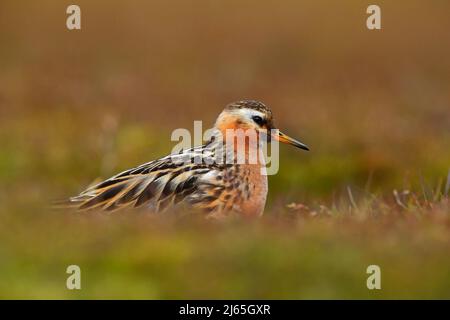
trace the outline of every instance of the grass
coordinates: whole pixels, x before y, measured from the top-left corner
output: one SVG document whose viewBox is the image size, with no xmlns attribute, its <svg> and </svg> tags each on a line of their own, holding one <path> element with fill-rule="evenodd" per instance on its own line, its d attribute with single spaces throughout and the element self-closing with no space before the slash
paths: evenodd
<svg viewBox="0 0 450 320">
<path fill-rule="evenodd" d="M 393 201 L 366 199 L 352 206 L 306 208 L 298 204 L 272 210 L 262 219 L 253 223 L 234 221 L 224 225 L 193 219 L 173 220 L 170 216 L 155 217 L 142 212 L 127 212 L 110 215 L 92 213 L 83 214 L 35 209 L 26 216 L 17 217 L 2 215 L 2 255 L 0 292 L 3 298 L 132 298 L 140 299 L 235 298 L 287 298 L 449 298 L 450 278 L 448 274 L 450 235 L 449 205 L 447 196 L 432 202 L 418 202 L 412 197 L 403 208 Z M 65 269 L 72 264 L 80 265 L 82 272 L 82 291 L 70 291 L 65 288 Z M 369 291 L 366 287 L 366 268 L 373 264 L 380 265 L 382 272 L 382 290 Z"/>
<path fill-rule="evenodd" d="M 381 1 L 383 30 L 367 31 L 364 24 L 366 4 L 354 1 L 343 4 L 326 1 L 288 1 L 278 4 L 253 0 L 212 4 L 209 0 L 195 8 L 180 0 L 170 4 L 158 0 L 143 4 L 79 0 L 83 19 L 81 32 L 70 32 L 65 29 L 65 4 L 51 1 L 22 4 L 15 1 L 2 1 L 0 13 L 0 253 L 0 298 L 340 298 L 450 298 L 450 250 L 448 179 L 450 152 L 450 63 L 449 20 L 445 14 L 450 5 L 442 1 L 425 6 L 422 1 L 394 2 Z M 52 210 L 47 206 L 52 200 L 76 194 L 97 177 L 105 178 L 124 169 L 166 155 L 174 145 L 168 140 L 173 129 L 182 127 L 191 129 L 194 120 L 203 120 L 206 129 L 226 103 L 243 98 L 256 98 L 271 105 L 279 128 L 309 145 L 313 151 L 306 153 L 281 145 L 280 171 L 269 179 L 269 199 L 263 218 L 254 222 L 235 221 L 222 225 L 200 220 L 153 216 L 140 211 L 106 215 L 98 213 L 86 214 Z M 78 264 L 82 271 L 82 291 L 66 290 L 67 265 Z M 382 290 L 368 290 L 366 268 L 373 263 L 382 267 Z"/>
</svg>

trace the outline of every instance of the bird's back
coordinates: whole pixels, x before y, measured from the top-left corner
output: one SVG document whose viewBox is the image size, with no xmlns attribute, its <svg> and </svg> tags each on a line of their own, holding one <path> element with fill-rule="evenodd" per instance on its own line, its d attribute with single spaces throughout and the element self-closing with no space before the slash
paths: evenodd
<svg viewBox="0 0 450 320">
<path fill-rule="evenodd" d="M 245 213 L 240 211 L 248 211 L 249 215 L 260 215 L 264 206 L 267 189 L 267 181 L 263 182 L 262 187 L 260 182 L 254 184 L 250 183 L 254 173 L 249 166 L 233 164 L 220 164 L 212 161 L 215 149 L 206 144 L 183 152 L 146 163 L 118 174 L 85 190 L 78 195 L 70 199 L 70 204 L 82 210 L 92 209 L 109 210 L 115 210 L 127 207 L 135 207 L 146 206 L 151 212 L 159 212 L 182 205 L 201 210 L 211 216 L 220 216 L 230 212 Z M 251 194 L 260 191 L 261 195 L 251 198 Z M 251 205 L 257 198 L 263 204 Z"/>
</svg>

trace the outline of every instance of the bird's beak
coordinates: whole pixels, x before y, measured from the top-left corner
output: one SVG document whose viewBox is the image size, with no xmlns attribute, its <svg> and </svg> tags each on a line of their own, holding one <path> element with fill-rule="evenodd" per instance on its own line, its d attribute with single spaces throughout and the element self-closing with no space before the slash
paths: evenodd
<svg viewBox="0 0 450 320">
<path fill-rule="evenodd" d="M 276 130 L 273 134 L 272 132 L 272 137 L 276 140 L 280 141 L 280 142 L 292 145 L 301 149 L 309 151 L 309 150 L 308 146 L 295 139 L 290 137 L 278 130 Z"/>
</svg>

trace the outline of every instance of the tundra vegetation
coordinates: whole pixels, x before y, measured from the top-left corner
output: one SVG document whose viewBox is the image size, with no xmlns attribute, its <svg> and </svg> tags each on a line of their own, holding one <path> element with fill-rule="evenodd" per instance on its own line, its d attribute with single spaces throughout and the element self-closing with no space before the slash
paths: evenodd
<svg viewBox="0 0 450 320">
<path fill-rule="evenodd" d="M 182 0 L 139 3 L 80 0 L 82 30 L 66 30 L 66 4 L 49 1 L 30 2 L 2 1 L 0 13 L 0 283 L 0 298 L 450 298 L 450 212 L 449 208 L 450 124 L 450 42 L 448 36 L 450 3 L 439 1 L 428 3 L 418 1 L 377 3 L 382 11 L 382 30 L 366 29 L 366 7 L 355 2 L 293 1 L 278 3 L 255 1 L 204 2 L 195 6 Z M 223 225 L 193 218 L 173 219 L 170 213 L 162 217 L 147 215 L 144 210 L 119 212 L 108 215 L 95 212 L 81 213 L 49 209 L 50 202 L 75 194 L 97 177 L 106 178 L 120 171 L 167 154 L 175 144 L 169 140 L 173 128 L 192 128 L 194 120 L 203 120 L 206 129 L 226 103 L 241 99 L 259 99 L 272 107 L 278 124 L 293 136 L 300 137 L 312 148 L 309 153 L 281 146 L 279 174 L 269 177 L 269 200 L 263 218 L 253 222 L 231 221 Z M 81 290 L 66 289 L 67 266 L 78 265 L 81 271 Z M 381 269 L 381 289 L 368 290 L 366 269 L 373 264 Z"/>
</svg>

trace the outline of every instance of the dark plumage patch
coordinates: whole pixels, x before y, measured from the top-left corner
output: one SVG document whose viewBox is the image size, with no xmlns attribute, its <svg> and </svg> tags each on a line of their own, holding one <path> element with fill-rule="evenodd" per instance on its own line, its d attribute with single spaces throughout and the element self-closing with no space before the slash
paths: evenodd
<svg viewBox="0 0 450 320">
<path fill-rule="evenodd" d="M 193 188 L 195 183 L 197 180 L 197 176 L 192 176 L 190 177 L 184 182 L 183 189 L 188 189 Z"/>
<path fill-rule="evenodd" d="M 237 109 L 246 108 L 255 110 L 266 113 L 270 113 L 271 115 L 271 111 L 269 107 L 268 107 L 263 103 L 259 101 L 253 100 L 243 100 L 235 102 L 234 102 L 226 106 L 226 109 L 232 110 L 233 109 Z"/>
<path fill-rule="evenodd" d="M 159 170 L 174 169 L 178 167 L 179 165 L 175 163 L 171 162 L 163 162 L 163 163 L 159 165 L 154 169 Z"/>
<path fill-rule="evenodd" d="M 116 186 L 106 190 L 80 206 L 79 209 L 86 209 L 94 207 L 94 206 L 107 201 L 114 197 L 119 193 L 122 191 L 125 186 L 126 185 L 123 184 Z"/>
<path fill-rule="evenodd" d="M 175 204 L 179 202 L 185 198 L 187 196 L 191 194 L 195 191 L 195 183 L 197 182 L 197 178 L 196 176 L 192 176 L 188 178 L 188 179 L 181 183 L 177 185 L 177 186 L 174 193 L 175 193 L 175 197 L 174 202 Z"/>
<path fill-rule="evenodd" d="M 159 184 L 157 181 L 153 181 L 142 191 L 135 204 L 135 207 L 138 207 L 144 203 L 154 198 L 157 192 Z"/>
<path fill-rule="evenodd" d="M 162 200 L 171 196 L 173 193 L 176 187 L 176 185 L 170 182 L 168 182 L 164 187 L 159 198 L 159 200 Z"/>
<path fill-rule="evenodd" d="M 138 183 L 129 190 L 116 201 L 116 204 L 120 205 L 123 204 L 130 202 L 134 200 L 139 196 L 139 192 L 138 191 L 142 188 L 142 184 L 140 183 Z"/>
<path fill-rule="evenodd" d="M 194 193 L 195 189 L 194 187 L 190 189 L 187 189 L 181 192 L 176 194 L 174 201 L 174 204 L 176 204 L 178 203 L 193 193 Z"/>
<path fill-rule="evenodd" d="M 121 179 L 113 179 L 107 180 L 99 184 L 92 188 L 98 189 L 96 190 L 111 186 L 127 179 Z"/>
</svg>

